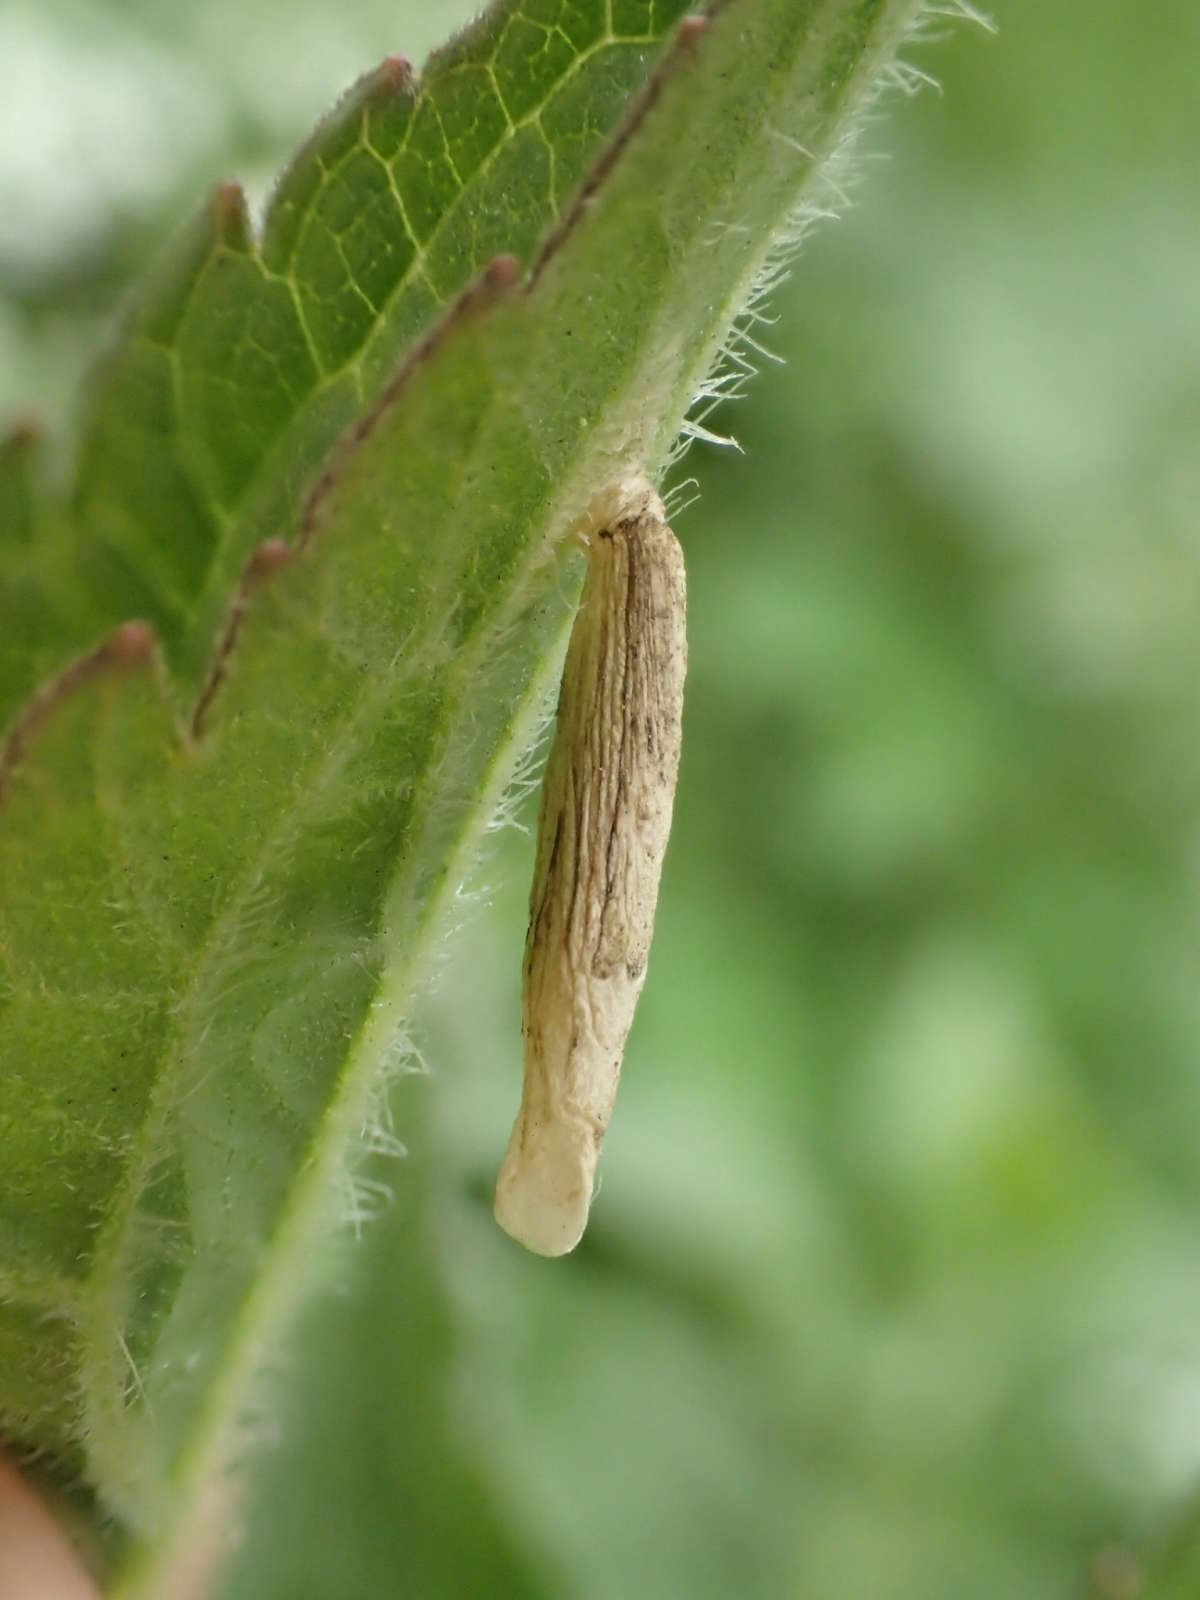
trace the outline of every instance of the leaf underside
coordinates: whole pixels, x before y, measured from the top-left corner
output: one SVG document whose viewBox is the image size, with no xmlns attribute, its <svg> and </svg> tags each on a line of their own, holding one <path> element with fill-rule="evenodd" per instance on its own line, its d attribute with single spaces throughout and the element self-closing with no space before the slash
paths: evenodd
<svg viewBox="0 0 1200 1600">
<path fill-rule="evenodd" d="M 595 497 L 640 468 L 657 477 L 777 231 L 813 187 L 919 9 L 916 0 L 731 0 L 703 28 L 683 26 L 677 0 L 527 0 L 496 6 L 415 77 L 393 60 L 353 89 L 284 174 L 256 240 L 237 190 L 223 188 L 158 267 L 90 386 L 73 483 L 61 493 L 45 486 L 36 439 L 23 432 L 0 450 L 0 721 L 12 730 L 0 768 L 0 985 L 4 1046 L 0 1099 L 0 1415 L 9 1434 L 77 1466 L 127 1524 L 157 1538 L 236 1446 L 236 1417 L 265 1346 L 285 1327 L 314 1229 L 336 1212 L 337 1186 L 396 1049 L 421 959 L 537 715 L 567 623 L 579 559 L 565 536 Z"/>
</svg>

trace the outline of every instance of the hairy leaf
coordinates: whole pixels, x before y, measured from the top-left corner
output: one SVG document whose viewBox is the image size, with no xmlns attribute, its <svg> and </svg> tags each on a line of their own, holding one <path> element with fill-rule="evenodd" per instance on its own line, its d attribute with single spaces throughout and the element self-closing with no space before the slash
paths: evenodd
<svg viewBox="0 0 1200 1600">
<path fill-rule="evenodd" d="M 237 190 L 223 189 L 159 267 L 94 381 L 70 493 L 38 499 L 24 441 L 0 456 L 0 591 L 6 647 L 0 690 L 10 730 L 0 761 L 4 1066 L 0 1098 L 0 1416 L 23 1440 L 84 1463 L 104 1502 L 143 1537 L 128 1592 L 160 1594 L 172 1565 L 203 1536 L 203 1497 L 241 1450 L 244 1407 L 305 1286 L 313 1239 L 333 1215 L 402 1044 L 410 993 L 484 825 L 538 720 L 580 571 L 569 531 L 619 507 L 630 474 L 663 472 L 692 399 L 705 385 L 787 219 L 823 200 L 823 174 L 919 8 L 918 0 L 736 0 L 674 29 L 679 6 L 650 0 L 528 0 L 498 5 L 434 61 L 419 88 L 405 64 L 390 61 L 345 100 L 286 172 L 256 241 Z"/>
</svg>

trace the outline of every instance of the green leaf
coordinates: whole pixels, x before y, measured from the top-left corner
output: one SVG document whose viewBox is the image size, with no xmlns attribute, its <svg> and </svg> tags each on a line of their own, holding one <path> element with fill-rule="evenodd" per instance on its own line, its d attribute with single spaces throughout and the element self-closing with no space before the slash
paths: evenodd
<svg viewBox="0 0 1200 1600">
<path fill-rule="evenodd" d="M 919 9 L 916 0 L 738 0 L 670 34 L 679 7 L 630 0 L 498 5 L 434 61 L 419 91 L 398 62 L 363 80 L 285 173 L 257 243 L 237 191 L 225 188 L 162 262 L 93 383 L 72 492 L 28 512 L 26 468 L 0 462 L 0 503 L 13 506 L 0 561 L 9 737 L 0 760 L 0 936 L 5 1065 L 0 1131 L 7 1164 L 0 1219 L 0 1414 L 22 1439 L 85 1465 L 104 1502 L 137 1535 L 126 1593 L 161 1594 L 204 1536 L 206 1499 L 242 1452 L 245 1410 L 310 1281 L 314 1242 L 354 1197 L 354 1162 L 402 1054 L 409 1003 L 480 836 L 538 722 L 555 674 L 579 561 L 568 531 L 620 497 L 631 474 L 662 475 L 693 397 L 721 394 L 711 375 L 788 219 L 809 220 L 856 116 Z M 22 628 L 25 607 L 42 607 L 46 628 Z"/>
<path fill-rule="evenodd" d="M 325 455 L 402 355 L 499 250 L 529 256 L 654 62 L 663 38 L 684 7 L 680 0 L 635 7 L 610 31 L 603 6 L 547 0 L 523 7 L 507 0 L 431 59 L 419 86 L 406 62 L 391 60 L 356 85 L 300 151 L 279 182 L 257 243 L 237 186 L 221 188 L 158 266 L 90 387 L 74 489 L 40 565 L 40 581 L 71 618 L 76 649 L 135 612 L 153 622 L 185 693 L 194 692 L 211 656 L 236 577 L 258 541 L 294 528 L 299 503 Z M 0 692 L 0 719 L 6 719 L 46 672 L 42 653 L 12 654 Z"/>
</svg>

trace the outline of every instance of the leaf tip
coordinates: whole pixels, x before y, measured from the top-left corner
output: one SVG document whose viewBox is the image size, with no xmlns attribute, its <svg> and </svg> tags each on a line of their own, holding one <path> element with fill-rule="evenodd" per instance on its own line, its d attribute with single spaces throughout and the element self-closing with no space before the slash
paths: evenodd
<svg viewBox="0 0 1200 1600">
<path fill-rule="evenodd" d="M 520 273 L 520 263 L 517 257 L 511 254 L 503 254 L 495 257 L 488 265 L 484 273 L 484 282 L 487 288 L 495 292 L 499 292 L 511 288 L 518 280 Z"/>
<path fill-rule="evenodd" d="M 144 664 L 151 658 L 156 646 L 156 632 L 149 622 L 138 619 L 125 622 L 117 628 L 97 647 L 71 663 L 37 690 L 9 728 L 0 748 L 0 802 L 4 799 L 13 770 L 25 756 L 32 742 L 62 704 L 106 670 L 131 668 Z"/>
<path fill-rule="evenodd" d="M 293 552 L 292 547 L 282 538 L 273 538 L 262 542 L 254 551 L 246 568 L 245 575 L 247 582 L 256 582 L 270 577 L 291 559 Z"/>
<path fill-rule="evenodd" d="M 116 629 L 104 646 L 104 652 L 108 661 L 117 666 L 133 666 L 143 663 L 150 657 L 155 645 L 155 632 L 151 623 L 140 619 L 126 622 Z"/>
<path fill-rule="evenodd" d="M 237 181 L 227 181 L 218 185 L 213 194 L 211 205 L 211 212 L 217 242 L 238 249 L 245 249 L 249 240 L 249 216 L 244 191 Z"/>
<path fill-rule="evenodd" d="M 393 93 L 403 93 L 411 91 L 415 82 L 415 74 L 413 64 L 409 58 L 401 54 L 392 54 L 385 58 L 378 69 L 377 78 L 381 86 Z"/>
<path fill-rule="evenodd" d="M 676 41 L 679 46 L 685 48 L 693 48 L 710 27 L 710 16 L 692 12 L 682 18 L 677 28 Z"/>
</svg>

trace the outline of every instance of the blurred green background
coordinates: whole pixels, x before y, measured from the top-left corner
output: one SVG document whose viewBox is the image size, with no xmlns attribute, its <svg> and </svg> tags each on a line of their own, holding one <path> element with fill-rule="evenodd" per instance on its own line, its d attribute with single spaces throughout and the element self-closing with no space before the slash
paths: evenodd
<svg viewBox="0 0 1200 1600">
<path fill-rule="evenodd" d="M 415 1034 L 429 1071 L 398 1083 L 392 1112 L 410 1157 L 372 1168 L 381 1216 L 329 1253 L 328 1291 L 279 1365 L 257 1425 L 276 1445 L 253 1469 L 254 1515 L 225 1591 L 231 1600 L 315 1596 L 795 1597 L 799 1600 L 1061 1600 L 1200 1595 L 1185 1543 L 1200 1475 L 1200 634 L 1200 11 L 1177 0 L 1002 0 L 996 37 L 960 27 L 916 56 L 944 84 L 867 130 L 853 210 L 809 241 L 763 335 L 781 356 L 720 419 L 745 454 L 696 448 L 685 464 L 702 496 L 676 523 L 690 563 L 691 655 L 684 766 L 654 952 L 588 1235 L 574 1258 L 552 1264 L 524 1256 L 490 1222 L 490 1189 L 519 1093 L 518 983 L 532 840 L 513 830 L 490 849 Z M 44 413 L 68 437 L 71 392 L 127 281 L 210 182 L 237 173 L 261 196 L 288 149 L 339 90 L 385 51 L 421 56 L 468 8 L 403 0 L 29 0 L 0 7 L 0 411 Z"/>
</svg>

